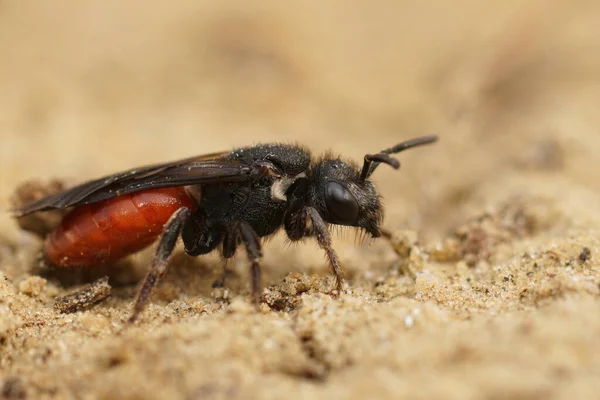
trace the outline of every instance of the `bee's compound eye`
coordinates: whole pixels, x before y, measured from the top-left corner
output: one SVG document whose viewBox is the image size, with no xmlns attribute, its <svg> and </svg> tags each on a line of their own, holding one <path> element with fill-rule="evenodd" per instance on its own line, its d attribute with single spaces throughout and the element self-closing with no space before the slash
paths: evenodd
<svg viewBox="0 0 600 400">
<path fill-rule="evenodd" d="M 325 201 L 327 208 L 328 214 L 327 218 L 328 222 L 352 226 L 356 225 L 358 220 L 359 208 L 357 201 L 347 188 L 338 182 L 330 181 L 325 185 Z"/>
</svg>

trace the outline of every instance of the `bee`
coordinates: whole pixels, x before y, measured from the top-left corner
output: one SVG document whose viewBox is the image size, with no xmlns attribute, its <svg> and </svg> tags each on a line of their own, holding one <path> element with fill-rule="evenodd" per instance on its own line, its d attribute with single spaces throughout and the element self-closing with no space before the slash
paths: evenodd
<svg viewBox="0 0 600 400">
<path fill-rule="evenodd" d="M 72 208 L 63 218 L 59 226 L 46 237 L 43 250 L 45 262 L 58 268 L 91 267 L 114 262 L 151 245 L 158 239 L 158 244 L 151 268 L 139 290 L 129 322 L 135 321 L 148 303 L 151 291 L 166 271 L 178 238 L 182 238 L 185 251 L 189 256 L 199 256 L 219 249 L 225 259 L 232 258 L 241 244 L 245 247 L 249 260 L 252 284 L 252 300 L 258 304 L 262 290 L 260 263 L 262 252 L 261 239 L 276 233 L 282 226 L 291 242 L 312 236 L 324 251 L 335 277 L 336 289 L 341 292 L 344 286 L 344 274 L 338 258 L 333 248 L 328 223 L 359 228 L 376 238 L 382 235 L 381 227 L 383 212 L 379 196 L 370 178 L 380 164 L 386 164 L 397 170 L 401 164 L 390 155 L 437 141 L 437 136 L 426 136 L 403 142 L 381 152 L 365 155 L 362 169 L 339 158 L 328 156 L 313 159 L 309 151 L 301 146 L 285 144 L 263 144 L 137 168 L 80 184 L 13 210 L 17 218 L 36 212 Z"/>
</svg>

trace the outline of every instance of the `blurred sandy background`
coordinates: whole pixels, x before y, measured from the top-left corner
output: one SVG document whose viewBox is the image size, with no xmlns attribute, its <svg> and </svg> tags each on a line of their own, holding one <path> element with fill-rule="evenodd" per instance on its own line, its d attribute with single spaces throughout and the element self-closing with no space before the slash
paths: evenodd
<svg viewBox="0 0 600 400">
<path fill-rule="evenodd" d="M 337 302 L 326 295 L 327 268 L 313 243 L 287 249 L 280 238 L 267 245 L 264 269 L 268 285 L 279 285 L 289 272 L 315 273 L 323 278 L 287 312 L 267 311 L 257 315 L 243 306 L 248 289 L 243 256 L 232 289 L 235 307 L 215 302 L 209 288 L 220 267 L 216 257 L 193 261 L 177 258 L 184 266 L 171 274 L 139 328 L 117 335 L 136 289 L 120 288 L 108 302 L 82 314 L 62 315 L 52 310 L 52 297 L 70 290 L 53 281 L 42 280 L 29 273 L 37 241 L 17 229 L 7 213 L 0 215 L 0 270 L 7 279 L 0 284 L 0 395 L 63 398 L 293 398 L 297 397 L 392 398 L 593 398 L 600 386 L 600 319 L 598 254 L 600 122 L 600 4 L 594 1 L 418 2 L 376 0 L 368 2 L 122 1 L 84 2 L 63 0 L 46 2 L 0 0 L 0 208 L 7 209 L 13 189 L 24 180 L 61 177 L 72 183 L 127 168 L 266 141 L 301 142 L 318 154 L 328 149 L 355 159 L 415 136 L 437 132 L 442 138 L 438 145 L 402 154 L 400 173 L 381 167 L 375 178 L 386 203 L 386 227 L 404 236 L 417 232 L 424 253 L 444 243 L 471 218 L 514 205 L 535 222 L 536 228 L 505 240 L 479 259 L 436 263 L 426 258 L 412 266 L 420 271 L 416 282 L 395 272 L 398 258 L 385 242 L 355 244 L 351 233 L 335 240 L 356 292 Z M 584 246 L 591 250 L 591 260 L 577 261 Z M 502 211 L 494 229 L 505 229 Z"/>
</svg>

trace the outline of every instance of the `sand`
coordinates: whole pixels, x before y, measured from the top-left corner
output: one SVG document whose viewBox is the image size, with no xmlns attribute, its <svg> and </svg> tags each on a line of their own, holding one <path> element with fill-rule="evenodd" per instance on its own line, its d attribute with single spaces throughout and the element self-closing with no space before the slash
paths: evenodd
<svg viewBox="0 0 600 400">
<path fill-rule="evenodd" d="M 334 244 L 349 279 L 349 291 L 336 298 L 331 295 L 333 280 L 323 255 L 313 241 L 290 246 L 281 234 L 266 244 L 262 267 L 267 288 L 259 311 L 249 303 L 248 265 L 243 251 L 228 265 L 232 270 L 225 289 L 212 289 L 224 266 L 217 255 L 189 259 L 179 246 L 167 276 L 154 293 L 149 307 L 133 327 L 126 324 L 139 279 L 147 269 L 153 249 L 137 254 L 111 274 L 111 296 L 83 310 L 61 313 L 54 300 L 83 287 L 38 269 L 39 237 L 20 229 L 7 212 L 0 215 L 0 396 L 11 399 L 196 399 L 247 398 L 574 399 L 597 398 L 600 390 L 600 181 L 599 46 L 598 5 L 583 2 L 485 3 L 466 1 L 417 5 L 406 2 L 318 3 L 183 1 L 168 2 L 105 1 L 94 5 L 65 0 L 45 4 L 25 0 L 0 3 L 0 208 L 7 209 L 17 186 L 30 179 L 45 182 L 55 179 L 71 184 L 132 167 L 267 141 L 300 142 L 319 154 L 329 149 L 353 160 L 417 135 L 439 133 L 438 144 L 402 154 L 400 172 L 382 166 L 374 177 L 386 207 L 385 227 L 394 234 L 392 241 L 367 239 L 358 242 L 352 229 L 334 230 Z"/>
</svg>

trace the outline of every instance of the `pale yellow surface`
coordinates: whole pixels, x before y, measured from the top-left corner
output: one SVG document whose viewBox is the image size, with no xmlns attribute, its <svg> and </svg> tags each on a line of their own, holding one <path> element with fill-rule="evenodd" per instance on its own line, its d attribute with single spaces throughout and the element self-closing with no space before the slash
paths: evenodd
<svg viewBox="0 0 600 400">
<path fill-rule="evenodd" d="M 179 252 L 138 325 L 123 329 L 136 290 L 134 286 L 115 287 L 110 298 L 85 312 L 58 314 L 52 300 L 75 289 L 32 273 L 39 241 L 17 229 L 7 213 L 0 214 L 0 396 L 66 399 L 188 399 L 247 398 L 574 399 L 597 398 L 600 391 L 600 172 L 600 5 L 596 2 L 365 1 L 349 2 L 146 1 L 112 0 L 100 2 L 19 0 L 0 2 L 0 206 L 4 210 L 15 187 L 26 179 L 63 178 L 72 183 L 135 166 L 266 141 L 297 141 L 320 153 L 328 149 L 354 159 L 421 134 L 440 133 L 440 143 L 399 156 L 403 166 L 399 173 L 382 166 L 374 177 L 386 204 L 386 227 L 396 233 L 398 251 L 411 249 L 410 256 L 401 259 L 384 240 L 355 243 L 353 232 L 336 236 L 335 245 L 350 279 L 351 291 L 336 300 L 327 294 L 332 284 L 325 261 L 314 242 L 288 247 L 281 236 L 266 244 L 263 265 L 268 301 L 258 313 L 248 303 L 249 283 L 244 253 L 235 259 L 225 301 L 210 287 L 222 268 L 217 255 L 191 260 Z M 132 259 L 137 268 L 146 267 L 152 252 L 145 252 Z M 590 259 L 579 259 L 584 247 L 590 248 Z M 401 271 L 416 273 L 415 281 Z"/>
</svg>

